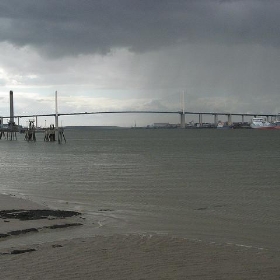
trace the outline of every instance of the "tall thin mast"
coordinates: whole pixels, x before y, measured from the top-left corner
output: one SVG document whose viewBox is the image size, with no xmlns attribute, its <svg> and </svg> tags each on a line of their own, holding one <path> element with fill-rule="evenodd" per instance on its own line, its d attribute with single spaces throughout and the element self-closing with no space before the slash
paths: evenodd
<svg viewBox="0 0 280 280">
<path fill-rule="evenodd" d="M 55 91 L 55 128 L 58 129 L 58 108 L 57 95 L 57 91 Z"/>
<path fill-rule="evenodd" d="M 182 93 L 182 100 L 181 98 L 182 105 L 181 103 L 182 108 L 182 112 L 184 115 L 185 111 L 185 89 Z"/>
</svg>

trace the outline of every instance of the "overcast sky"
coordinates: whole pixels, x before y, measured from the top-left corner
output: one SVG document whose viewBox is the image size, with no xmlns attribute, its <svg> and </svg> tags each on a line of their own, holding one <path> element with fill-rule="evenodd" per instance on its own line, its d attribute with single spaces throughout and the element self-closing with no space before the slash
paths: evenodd
<svg viewBox="0 0 280 280">
<path fill-rule="evenodd" d="M 185 90 L 185 110 L 192 111 L 246 113 L 280 113 L 280 1 L 259 0 L 65 0 L 0 0 L 0 115 L 9 116 L 9 91 L 14 90 L 15 115 L 54 113 L 54 92 L 58 90 L 59 102 L 59 113 L 119 110 L 181 110 L 181 94 Z M 161 115 L 96 115 L 75 118 L 71 117 L 62 117 L 63 125 L 125 125 L 125 126 L 150 124 L 154 122 L 179 122 L 179 116 Z M 45 120 L 41 119 L 39 124 L 43 125 Z M 53 123 L 52 119 L 47 119 L 48 123 Z M 187 117 L 187 121 L 191 121 L 192 117 Z"/>
</svg>

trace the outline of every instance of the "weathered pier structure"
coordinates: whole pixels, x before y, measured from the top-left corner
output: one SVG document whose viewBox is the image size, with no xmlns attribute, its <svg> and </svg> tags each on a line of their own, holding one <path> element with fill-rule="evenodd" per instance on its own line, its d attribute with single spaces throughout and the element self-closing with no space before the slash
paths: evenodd
<svg viewBox="0 0 280 280">
<path fill-rule="evenodd" d="M 25 137 L 24 139 L 29 142 L 30 141 L 34 141 L 35 143 L 36 139 L 36 134 L 35 136 L 36 129 L 34 124 L 34 120 L 29 120 L 29 125 L 25 132 Z"/>
<path fill-rule="evenodd" d="M 19 119 L 25 117 L 32 117 L 36 120 L 29 120 L 29 126 L 24 130 L 25 134 L 24 140 L 29 142 L 31 141 L 36 142 L 36 132 L 38 131 L 37 127 L 38 119 L 38 115 L 28 116 L 14 116 L 14 110 L 13 91 L 10 91 L 10 114 L 8 124 L 4 125 L 3 119 L 9 117 L 0 117 L 0 139 L 4 138 L 8 140 L 17 140 L 17 133 L 23 130 L 19 125 Z M 55 116 L 55 125 L 52 125 L 48 128 L 44 128 L 45 136 L 44 141 L 53 142 L 57 140 L 59 144 L 63 143 L 63 140 L 66 144 L 66 139 L 64 133 L 64 129 L 58 126 L 58 116 L 57 91 L 55 93 L 55 114 L 50 114 Z M 16 117 L 18 121 L 18 124 L 15 124 Z"/>
</svg>

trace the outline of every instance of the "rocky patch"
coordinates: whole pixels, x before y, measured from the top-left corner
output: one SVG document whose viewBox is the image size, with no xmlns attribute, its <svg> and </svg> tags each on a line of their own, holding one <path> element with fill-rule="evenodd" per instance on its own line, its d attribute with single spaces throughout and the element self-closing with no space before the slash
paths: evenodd
<svg viewBox="0 0 280 280">
<path fill-rule="evenodd" d="M 36 209 L 38 210 L 4 210 L 0 211 L 0 218 L 5 219 L 17 219 L 23 221 L 28 220 L 49 219 L 58 219 L 71 217 L 79 215 L 81 215 L 81 213 L 73 211 L 53 210 L 43 209 L 45 210 Z"/>
</svg>

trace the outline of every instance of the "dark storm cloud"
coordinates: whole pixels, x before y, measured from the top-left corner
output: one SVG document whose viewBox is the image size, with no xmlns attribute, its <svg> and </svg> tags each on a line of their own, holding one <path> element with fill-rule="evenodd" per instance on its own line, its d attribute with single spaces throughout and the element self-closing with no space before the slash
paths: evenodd
<svg viewBox="0 0 280 280">
<path fill-rule="evenodd" d="M 279 47 L 280 43 L 279 29 L 280 25 L 280 1 L 259 0 L 229 1 L 207 0 L 173 0 L 90 0 L 1 0 L 0 5 L 0 40 L 8 42 L 20 47 L 30 45 L 42 52 L 51 56 L 75 55 L 93 53 L 105 54 L 115 48 L 125 47 L 135 52 L 144 52 L 183 43 L 205 43 L 230 44 L 251 43 Z"/>
</svg>

